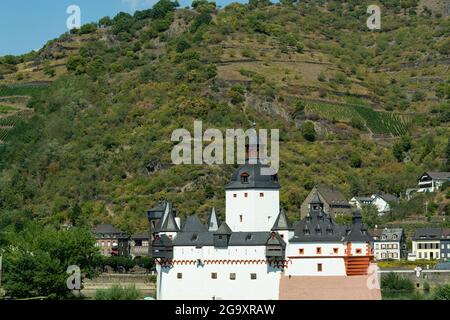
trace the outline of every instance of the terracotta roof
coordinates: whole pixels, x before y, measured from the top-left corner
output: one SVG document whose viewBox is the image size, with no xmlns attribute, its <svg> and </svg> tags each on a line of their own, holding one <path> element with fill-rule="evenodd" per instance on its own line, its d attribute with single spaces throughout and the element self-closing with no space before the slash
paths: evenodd
<svg viewBox="0 0 450 320">
<path fill-rule="evenodd" d="M 280 300 L 381 300 L 381 289 L 370 289 L 367 284 L 371 281 L 370 275 L 365 276 L 291 276 L 291 279 L 287 276 L 281 276 L 280 283 Z"/>
</svg>

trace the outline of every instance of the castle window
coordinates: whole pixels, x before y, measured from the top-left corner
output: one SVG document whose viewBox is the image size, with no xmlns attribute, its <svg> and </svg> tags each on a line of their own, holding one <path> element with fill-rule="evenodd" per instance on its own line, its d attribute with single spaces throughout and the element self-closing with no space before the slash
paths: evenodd
<svg viewBox="0 0 450 320">
<path fill-rule="evenodd" d="M 316 254 L 321 254 L 322 252 L 321 247 L 317 247 L 316 250 Z"/>
<path fill-rule="evenodd" d="M 338 248 L 334 248 L 333 250 L 334 254 L 338 254 Z"/>
<path fill-rule="evenodd" d="M 280 236 L 283 240 L 284 238 L 284 234 L 280 234 Z"/>
<path fill-rule="evenodd" d="M 240 217 L 240 221 L 242 224 L 243 220 L 243 215 L 238 216 Z"/>
<path fill-rule="evenodd" d="M 360 249 L 356 249 L 356 254 L 361 254 L 362 252 L 362 250 Z"/>
<path fill-rule="evenodd" d="M 243 172 L 245 173 L 242 173 L 240 177 L 241 179 L 241 183 L 248 183 L 249 174 L 247 172 Z"/>
<path fill-rule="evenodd" d="M 256 280 L 257 278 L 257 274 L 255 273 L 251 273 L 250 276 L 251 280 Z"/>
<path fill-rule="evenodd" d="M 318 263 L 317 266 L 317 270 L 318 272 L 322 272 L 323 268 L 322 263 Z"/>
<path fill-rule="evenodd" d="M 264 197 L 264 193 L 262 191 L 259 195 L 260 197 Z"/>
<path fill-rule="evenodd" d="M 211 279 L 217 279 L 217 273 L 211 273 Z"/>
<path fill-rule="evenodd" d="M 182 273 L 177 273 L 177 279 L 182 279 Z"/>
<path fill-rule="evenodd" d="M 230 273 L 230 280 L 236 280 L 236 273 Z"/>
<path fill-rule="evenodd" d="M 244 193 L 244 197 L 248 198 L 246 197 L 248 197 L 248 193 Z"/>
<path fill-rule="evenodd" d="M 237 196 L 236 192 L 234 195 L 233 193 L 233 197 L 236 198 Z"/>
<path fill-rule="evenodd" d="M 302 248 L 299 249 L 299 254 L 304 254 L 304 249 Z"/>
</svg>

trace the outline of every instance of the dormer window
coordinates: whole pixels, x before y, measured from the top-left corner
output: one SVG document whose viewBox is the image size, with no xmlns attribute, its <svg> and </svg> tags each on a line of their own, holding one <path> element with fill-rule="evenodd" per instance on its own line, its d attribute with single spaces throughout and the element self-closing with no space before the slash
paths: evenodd
<svg viewBox="0 0 450 320">
<path fill-rule="evenodd" d="M 242 173 L 240 177 L 241 181 L 241 183 L 245 184 L 249 183 L 249 174 L 247 172 L 243 172 L 245 173 Z"/>
</svg>

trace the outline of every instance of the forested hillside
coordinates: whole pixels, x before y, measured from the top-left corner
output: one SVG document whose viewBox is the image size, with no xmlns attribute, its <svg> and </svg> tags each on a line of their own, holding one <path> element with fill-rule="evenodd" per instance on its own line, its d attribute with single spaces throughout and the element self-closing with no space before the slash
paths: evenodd
<svg viewBox="0 0 450 320">
<path fill-rule="evenodd" d="M 266 0 L 253 0 L 248 4 L 231 4 L 221 9 L 205 1 L 194 1 L 192 9 L 182 9 L 168 0 L 161 0 L 153 9 L 103 18 L 97 24 L 89 24 L 51 41 L 42 50 L 18 57 L 0 57 L 0 227 L 31 219 L 60 226 L 67 223 L 90 226 L 100 222 L 112 222 L 130 233 L 146 228 L 146 211 L 162 198 L 172 201 L 182 216 L 194 213 L 204 215 L 214 205 L 223 217 L 224 205 L 224 187 L 233 171 L 233 166 L 171 165 L 170 154 L 174 143 L 170 140 L 173 129 L 186 128 L 192 132 L 194 120 L 202 120 L 204 128 L 249 128 L 255 121 L 259 128 L 279 128 L 281 134 L 279 178 L 282 185 L 282 203 L 292 219 L 298 219 L 300 205 L 315 184 L 324 183 L 338 187 L 348 196 L 384 191 L 399 195 L 416 185 L 418 176 L 425 170 L 449 170 L 450 62 L 450 19 L 413 1 L 386 0 L 376 1 L 382 8 L 382 30 L 371 31 L 366 27 L 367 6 L 375 1 L 333 1 L 317 0 L 271 4 Z M 448 197 L 433 199 L 436 212 L 448 210 Z"/>
</svg>

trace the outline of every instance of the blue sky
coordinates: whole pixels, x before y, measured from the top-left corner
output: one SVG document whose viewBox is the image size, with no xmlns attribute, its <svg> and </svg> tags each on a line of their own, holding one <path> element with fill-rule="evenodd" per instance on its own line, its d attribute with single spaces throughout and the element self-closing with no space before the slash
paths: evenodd
<svg viewBox="0 0 450 320">
<path fill-rule="evenodd" d="M 8 54 L 23 54 L 42 47 L 47 41 L 55 38 L 67 31 L 66 22 L 69 16 L 66 12 L 69 5 L 78 5 L 81 10 L 81 22 L 82 24 L 98 20 L 105 16 L 112 16 L 122 11 L 132 13 L 136 10 L 146 9 L 152 6 L 158 0 L 32 0 L 1 0 L 0 5 L 0 56 Z M 179 2 L 182 7 L 189 5 L 192 0 L 181 0 Z M 229 0 L 216 1 L 218 5 L 223 5 L 230 2 Z"/>
</svg>

